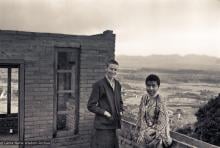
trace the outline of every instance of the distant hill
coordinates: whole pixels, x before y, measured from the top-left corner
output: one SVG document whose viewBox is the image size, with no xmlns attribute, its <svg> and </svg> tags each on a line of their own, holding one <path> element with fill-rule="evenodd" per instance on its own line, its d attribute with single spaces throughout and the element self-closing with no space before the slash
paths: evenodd
<svg viewBox="0 0 220 148">
<path fill-rule="evenodd" d="M 220 58 L 202 55 L 188 55 L 184 56 L 176 55 L 160 55 L 140 56 L 132 56 L 118 55 L 120 56 L 116 56 L 121 68 L 130 68 L 134 69 L 149 68 L 160 69 L 179 70 L 186 70 L 186 69 L 210 71 L 220 71 Z"/>
</svg>

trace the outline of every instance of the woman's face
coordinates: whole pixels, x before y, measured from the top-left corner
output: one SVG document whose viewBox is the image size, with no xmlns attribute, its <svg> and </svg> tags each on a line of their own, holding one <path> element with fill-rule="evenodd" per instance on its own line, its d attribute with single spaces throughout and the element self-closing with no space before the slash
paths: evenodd
<svg viewBox="0 0 220 148">
<path fill-rule="evenodd" d="M 147 81 L 146 86 L 146 90 L 147 92 L 150 96 L 154 96 L 157 92 L 159 88 L 159 87 L 156 81 Z"/>
</svg>

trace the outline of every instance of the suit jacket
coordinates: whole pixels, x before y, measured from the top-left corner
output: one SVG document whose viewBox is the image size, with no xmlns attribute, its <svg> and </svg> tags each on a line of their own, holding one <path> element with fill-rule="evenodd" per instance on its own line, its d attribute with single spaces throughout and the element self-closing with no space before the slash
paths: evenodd
<svg viewBox="0 0 220 148">
<path fill-rule="evenodd" d="M 93 87 L 87 106 L 88 110 L 96 114 L 95 115 L 94 125 L 96 129 L 114 129 L 121 128 L 121 119 L 120 112 L 124 111 L 123 110 L 123 103 L 121 95 L 121 87 L 120 83 L 116 80 L 115 81 L 115 87 L 114 91 L 113 89 L 110 85 L 107 79 L 104 76 L 104 78 L 96 82 L 93 86 Z M 113 116 L 110 118 L 106 117 L 104 114 L 105 111 L 108 111 Z"/>
</svg>

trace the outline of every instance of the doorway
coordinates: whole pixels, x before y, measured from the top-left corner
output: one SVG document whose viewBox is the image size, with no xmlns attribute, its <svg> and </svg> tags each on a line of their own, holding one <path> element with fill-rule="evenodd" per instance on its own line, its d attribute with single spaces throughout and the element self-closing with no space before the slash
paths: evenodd
<svg viewBox="0 0 220 148">
<path fill-rule="evenodd" d="M 54 120 L 54 132 L 53 136 L 56 137 L 62 137 L 74 135 L 78 134 L 79 114 L 79 52 L 80 54 L 79 49 L 71 48 L 57 48 L 56 50 L 55 61 L 55 78 L 56 84 L 55 93 Z"/>
</svg>

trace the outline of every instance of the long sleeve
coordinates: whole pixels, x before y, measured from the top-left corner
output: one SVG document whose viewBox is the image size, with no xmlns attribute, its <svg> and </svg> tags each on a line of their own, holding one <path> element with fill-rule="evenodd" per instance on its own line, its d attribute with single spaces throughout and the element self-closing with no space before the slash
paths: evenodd
<svg viewBox="0 0 220 148">
<path fill-rule="evenodd" d="M 160 134 L 162 138 L 164 144 L 169 145 L 171 144 L 172 140 L 170 136 L 170 131 L 169 122 L 168 111 L 166 105 L 166 100 L 163 100 L 162 104 L 161 102 L 161 112 L 158 119 L 159 123 L 157 129 L 157 130 L 161 132 Z"/>
<path fill-rule="evenodd" d="M 136 130 L 137 138 L 140 139 L 141 139 L 146 142 L 147 141 L 151 141 L 153 137 L 152 138 L 151 134 L 155 133 L 155 130 L 151 128 L 146 125 L 145 120 L 144 113 L 145 115 L 145 110 L 146 100 L 148 103 L 147 98 L 147 96 L 143 95 L 145 96 L 142 96 L 141 101 L 139 108 L 138 117 L 137 115 Z"/>
<path fill-rule="evenodd" d="M 136 129 L 137 131 L 141 126 L 141 124 L 142 120 L 141 122 L 142 114 L 142 106 L 143 102 L 142 104 L 143 100 L 143 96 L 141 99 L 141 101 L 139 107 L 138 115 L 137 116 Z"/>
<path fill-rule="evenodd" d="M 120 97 L 119 95 L 120 101 L 120 112 L 123 112 L 124 110 L 123 106 L 123 102 L 121 92 L 121 86 L 120 89 L 120 94 L 119 92 Z"/>
<path fill-rule="evenodd" d="M 137 117 L 136 126 L 135 131 L 135 135 L 138 141 L 138 139 L 143 139 L 143 132 L 141 132 L 140 127 L 141 129 L 141 124 L 142 110 L 142 104 L 141 106 L 143 98 L 142 96 L 141 101 L 139 107 L 139 109 Z"/>
<path fill-rule="evenodd" d="M 96 114 L 104 115 L 104 112 L 105 110 L 99 107 L 98 102 L 100 98 L 100 91 L 98 83 L 95 83 L 93 86 L 93 88 L 87 105 L 88 110 Z"/>
<path fill-rule="evenodd" d="M 137 138 L 144 138 L 144 134 L 145 130 L 144 131 L 143 122 L 142 124 L 143 120 L 143 115 L 144 113 L 143 108 L 145 104 L 143 103 L 145 103 L 145 99 L 144 96 L 142 96 L 141 101 L 139 107 L 139 109 L 137 119 L 135 132 L 137 136 Z"/>
<path fill-rule="evenodd" d="M 165 100 L 164 106 L 166 113 L 166 131 L 165 132 L 166 138 L 164 142 L 164 144 L 168 146 L 169 145 L 172 143 L 172 139 L 170 135 L 170 128 L 169 119 L 167 106 L 167 102 Z"/>
</svg>

